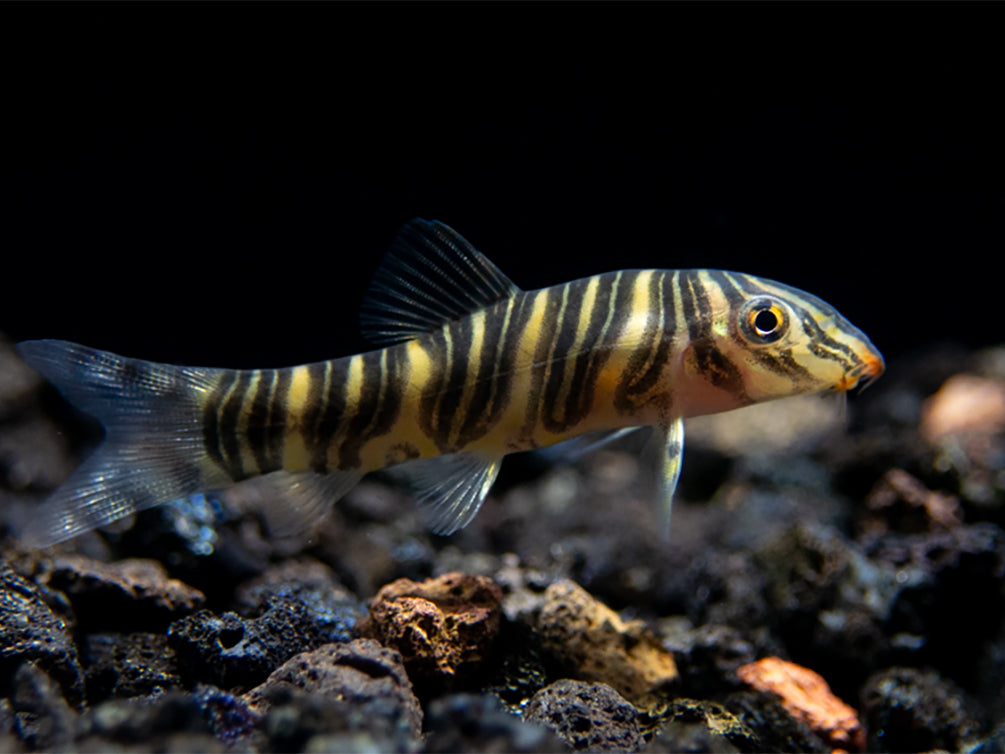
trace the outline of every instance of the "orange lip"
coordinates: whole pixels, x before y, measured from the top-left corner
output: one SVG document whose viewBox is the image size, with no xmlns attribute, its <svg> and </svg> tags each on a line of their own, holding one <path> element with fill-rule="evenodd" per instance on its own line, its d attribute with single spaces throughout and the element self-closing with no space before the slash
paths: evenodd
<svg viewBox="0 0 1005 754">
<path fill-rule="evenodd" d="M 834 387 L 839 391 L 847 391 L 861 384 L 863 389 L 885 372 L 885 363 L 878 351 L 871 350 L 864 356 L 862 365 L 843 376 Z"/>
</svg>

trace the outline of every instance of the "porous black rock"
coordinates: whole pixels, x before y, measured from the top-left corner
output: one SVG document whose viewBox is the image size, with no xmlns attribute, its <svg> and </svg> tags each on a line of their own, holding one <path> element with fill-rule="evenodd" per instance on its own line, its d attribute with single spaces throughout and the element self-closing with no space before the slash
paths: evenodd
<svg viewBox="0 0 1005 754">
<path fill-rule="evenodd" d="M 971 710 L 971 704 L 962 690 L 952 682 L 935 672 L 896 666 L 870 676 L 862 691 L 862 713 L 866 723 L 868 751 L 877 752 L 928 751 L 937 750 L 960 751 L 975 743 L 980 735 L 980 727 Z"/>
<path fill-rule="evenodd" d="M 59 687 L 47 674 L 29 661 L 19 666 L 13 677 L 12 699 L 17 737 L 33 750 L 63 750 L 69 748 L 76 732 L 77 716 L 66 702 Z"/>
<path fill-rule="evenodd" d="M 363 612 L 362 607 L 348 593 L 320 588 L 316 583 L 298 584 L 280 579 L 266 582 L 244 594 L 244 603 L 254 617 L 246 617 L 233 612 L 217 615 L 209 611 L 202 611 L 173 623 L 168 630 L 168 642 L 178 655 L 179 671 L 188 682 L 206 682 L 225 688 L 249 688 L 263 681 L 275 668 L 294 655 L 337 641 L 346 641 L 355 636 L 355 627 Z"/>
<path fill-rule="evenodd" d="M 832 752 L 834 747 L 828 745 L 802 722 L 789 713 L 775 694 L 755 691 L 743 691 L 730 694 L 724 701 L 724 706 L 740 720 L 744 726 L 756 735 L 757 744 L 754 749 L 747 748 L 744 740 L 740 738 L 734 740 L 742 751 L 813 752 L 824 754 Z"/>
<path fill-rule="evenodd" d="M 26 663 L 32 663 L 58 683 L 71 705 L 80 705 L 84 696 L 84 678 L 73 639 L 65 620 L 51 609 L 45 589 L 22 577 L 5 564 L 0 564 L 0 696 L 11 696 L 10 685 L 18 668 Z"/>
<path fill-rule="evenodd" d="M 690 630 L 677 633 L 663 640 L 663 646 L 672 653 L 681 679 L 681 686 L 685 693 L 700 698 L 708 698 L 723 692 L 740 688 L 741 683 L 736 676 L 737 668 L 756 659 L 756 648 L 735 629 L 728 626 L 706 624 Z"/>
<path fill-rule="evenodd" d="M 96 633 L 85 636 L 81 658 L 85 668 L 88 700 L 92 704 L 114 697 L 128 697 L 143 696 L 180 688 L 182 684 L 177 669 L 177 663 L 174 651 L 168 646 L 166 636 L 162 634 L 144 633 L 120 634 Z"/>
<path fill-rule="evenodd" d="M 508 711 L 496 696 L 489 694 L 459 693 L 438 698 L 429 703 L 425 722 L 427 731 L 423 749 L 430 754 L 441 752 L 499 752 L 554 752 L 563 749 L 563 741 L 546 726 Z"/>
<path fill-rule="evenodd" d="M 607 751 L 635 751 L 643 745 L 644 739 L 639 721 L 639 711 L 612 688 L 605 683 L 588 683 L 566 679 L 555 682 L 537 693 L 526 707 L 525 716 L 527 720 L 544 724 L 553 730 L 567 745 L 576 750 Z"/>
<path fill-rule="evenodd" d="M 190 693 L 171 691 L 153 696 L 110 700 L 94 706 L 83 718 L 77 748 L 83 751 L 107 751 L 113 749 L 127 751 L 197 751 L 220 752 L 227 750 L 227 746 L 250 735 L 259 718 L 248 709 L 242 699 L 210 686 L 200 686 Z"/>
<path fill-rule="evenodd" d="M 301 750 L 312 739 L 319 738 L 315 746 L 323 750 L 367 748 L 374 750 L 415 751 L 420 746 L 423 715 L 398 653 L 368 639 L 359 639 L 348 643 L 330 644 L 295 656 L 274 671 L 264 683 L 248 692 L 245 697 L 251 709 L 266 717 L 264 725 L 270 748 L 276 750 Z"/>
</svg>

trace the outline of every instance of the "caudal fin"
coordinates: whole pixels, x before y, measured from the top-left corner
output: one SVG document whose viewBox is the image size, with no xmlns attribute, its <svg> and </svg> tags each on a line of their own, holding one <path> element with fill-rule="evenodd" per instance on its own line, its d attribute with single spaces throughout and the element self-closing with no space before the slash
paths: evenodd
<svg viewBox="0 0 1005 754">
<path fill-rule="evenodd" d="M 230 483 L 206 455 L 203 435 L 202 398 L 218 381 L 218 370 L 175 366 L 125 358 L 65 341 L 41 340 L 18 343 L 17 348 L 23 359 L 52 383 L 79 410 L 98 419 L 105 428 L 105 440 L 43 505 L 23 539 L 32 546 L 47 546 L 140 511 L 206 489 Z"/>
</svg>

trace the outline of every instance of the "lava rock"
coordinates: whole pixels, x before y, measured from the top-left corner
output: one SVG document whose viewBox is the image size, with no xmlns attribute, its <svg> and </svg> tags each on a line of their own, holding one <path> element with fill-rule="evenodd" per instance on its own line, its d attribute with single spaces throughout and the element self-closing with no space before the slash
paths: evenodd
<svg viewBox="0 0 1005 754">
<path fill-rule="evenodd" d="M 251 709 L 267 717 L 266 725 L 271 747 L 281 750 L 300 749 L 311 737 L 355 731 L 370 731 L 379 743 L 391 742 L 398 751 L 414 750 L 421 738 L 422 711 L 403 666 L 400 654 L 368 639 L 359 639 L 345 644 L 331 644 L 296 656 L 274 671 L 264 683 L 248 692 L 245 697 Z M 339 748 L 350 743 L 344 740 Z"/>
<path fill-rule="evenodd" d="M 894 637 L 918 637 L 919 641 L 910 663 L 931 665 L 965 683 L 970 683 L 980 671 L 979 663 L 987 641 L 1003 635 L 1005 627 L 1005 532 L 993 524 L 983 523 L 923 534 L 889 534 L 867 545 L 866 554 L 881 567 L 895 574 L 898 579 L 896 598 L 890 605 L 886 633 Z"/>
<path fill-rule="evenodd" d="M 887 623 L 904 585 L 897 568 L 869 558 L 862 548 L 829 527 L 799 524 L 754 554 L 755 561 L 762 570 L 766 582 L 765 593 L 772 615 L 771 628 L 787 650 L 785 654 L 796 657 L 825 676 L 839 695 L 851 696 L 863 681 L 869 668 L 895 651 Z M 847 657 L 857 657 L 856 663 L 846 662 Z"/>
<path fill-rule="evenodd" d="M 301 605 L 315 629 L 322 637 L 322 643 L 347 642 L 357 637 L 357 625 L 365 616 L 365 610 L 356 597 L 342 586 L 331 569 L 319 561 L 304 558 L 287 561 L 269 568 L 259 576 L 243 584 L 236 591 L 237 608 L 245 616 L 264 616 L 278 605 L 295 604 Z"/>
<path fill-rule="evenodd" d="M 5 564 L 0 564 L 0 696 L 10 696 L 11 692 L 9 685 L 19 667 L 27 663 L 32 663 L 58 683 L 72 705 L 79 705 L 84 699 L 84 678 L 73 639 L 65 621 L 52 610 L 46 598 L 47 593 L 43 588 L 21 577 Z"/>
<path fill-rule="evenodd" d="M 673 658 L 641 621 L 622 621 L 619 615 L 572 581 L 560 581 L 549 586 L 545 592 L 545 600 L 537 616 L 536 625 L 544 646 L 580 679 L 606 683 L 630 700 L 639 701 L 648 695 L 668 691 L 679 678 Z"/>
<path fill-rule="evenodd" d="M 12 699 L 18 737 L 32 749 L 49 749 L 64 750 L 68 748 L 73 739 L 76 729 L 76 715 L 67 704 L 59 687 L 48 675 L 29 661 L 19 666 L 14 674 Z"/>
<path fill-rule="evenodd" d="M 192 751 L 223 752 L 230 745 L 249 736 L 258 720 L 241 699 L 209 686 L 201 686 L 192 693 L 172 691 L 150 697 L 110 700 L 93 707 L 85 717 L 83 730 L 76 749 L 83 751 Z"/>
<path fill-rule="evenodd" d="M 426 716 L 427 735 L 423 748 L 425 752 L 499 752 L 554 752 L 563 748 L 563 742 L 546 726 L 523 718 L 507 711 L 496 697 L 490 694 L 479 695 L 463 693 L 439 698 L 430 703 Z"/>
<path fill-rule="evenodd" d="M 81 556 L 69 555 L 56 558 L 47 581 L 50 586 L 66 593 L 73 604 L 78 620 L 88 630 L 141 630 L 158 631 L 166 627 L 170 622 L 199 608 L 204 602 L 204 594 L 176 579 L 169 578 L 163 565 L 159 561 L 144 559 L 129 559 L 111 563 L 104 563 Z"/>
<path fill-rule="evenodd" d="M 878 752 L 927 751 L 937 750 L 960 751 L 975 743 L 980 734 L 979 724 L 970 712 L 970 706 L 963 692 L 953 683 L 934 672 L 908 668 L 891 668 L 870 677 L 862 691 L 862 707 L 868 733 L 868 750 Z"/>
<path fill-rule="evenodd" d="M 302 584 L 295 583 L 295 574 L 304 572 L 305 565 L 287 565 L 247 586 L 241 593 L 241 601 L 248 610 L 259 613 L 256 617 L 245 617 L 231 611 L 218 616 L 208 611 L 202 611 L 171 624 L 167 640 L 178 656 L 180 673 L 189 682 L 206 682 L 225 688 L 241 687 L 246 689 L 261 683 L 274 669 L 294 655 L 334 642 L 349 640 L 355 636 L 357 623 L 364 613 L 356 599 L 334 585 L 320 568 L 308 567 L 314 577 Z"/>
<path fill-rule="evenodd" d="M 224 688 L 248 688 L 260 682 L 282 662 L 300 652 L 325 643 L 319 633 L 312 631 L 304 612 L 288 605 L 275 608 L 259 619 L 246 619 L 232 612 L 217 616 L 209 611 L 202 611 L 172 624 L 168 633 L 168 642 L 178 655 L 180 672 L 187 681 L 214 683 Z"/>
<path fill-rule="evenodd" d="M 761 752 L 769 750 L 755 732 L 748 727 L 740 718 L 720 704 L 712 701 L 683 698 L 676 698 L 668 705 L 663 723 L 658 729 L 646 752 L 678 752 L 682 751 L 699 752 Z"/>
<path fill-rule="evenodd" d="M 758 744 L 752 749 L 744 736 L 729 739 L 743 751 L 812 752 L 820 754 L 831 754 L 835 749 L 811 731 L 808 726 L 789 712 L 774 693 L 755 691 L 743 691 L 729 694 L 724 701 L 725 708 L 742 722 L 745 729 L 753 733 Z"/>
<path fill-rule="evenodd" d="M 85 637 L 82 655 L 86 675 L 88 700 L 92 704 L 114 697 L 129 697 L 149 695 L 179 688 L 182 684 L 177 668 L 175 653 L 168 645 L 166 636 L 159 634 L 136 633 L 132 634 L 92 634 Z"/>
<path fill-rule="evenodd" d="M 384 586 L 370 602 L 370 618 L 361 629 L 361 634 L 373 637 L 400 652 L 410 676 L 423 694 L 450 688 L 469 681 L 489 655 L 499 630 L 502 594 L 500 589 L 490 578 L 459 573 L 450 573 L 422 582 L 400 579 Z"/>
<path fill-rule="evenodd" d="M 501 620 L 499 637 L 495 648 L 496 662 L 493 670 L 486 680 L 484 687 L 512 708 L 519 711 L 535 694 L 550 682 L 563 677 L 561 666 L 544 647 L 538 634 L 526 623 L 505 619 Z"/>
<path fill-rule="evenodd" d="M 640 726 L 638 710 L 606 683 L 588 683 L 566 679 L 555 682 L 538 692 L 526 707 L 525 717 L 528 721 L 542 723 L 556 732 L 559 737 L 575 750 L 608 751 L 636 751 L 643 745 L 644 739 Z"/>
<path fill-rule="evenodd" d="M 671 652 L 681 676 L 681 686 L 684 691 L 699 698 L 706 698 L 719 693 L 739 689 L 740 683 L 736 676 L 736 671 L 740 666 L 754 661 L 757 649 L 735 629 L 728 626 L 707 624 L 687 631 L 675 633 L 670 637 L 664 638 L 663 646 Z"/>
<path fill-rule="evenodd" d="M 749 630 L 753 627 L 766 625 L 771 621 L 772 609 L 765 596 L 767 585 L 763 571 L 749 552 L 718 553 L 713 551 L 696 558 L 688 569 L 688 589 L 687 614 L 695 625 L 708 624 L 731 626 Z"/>
</svg>

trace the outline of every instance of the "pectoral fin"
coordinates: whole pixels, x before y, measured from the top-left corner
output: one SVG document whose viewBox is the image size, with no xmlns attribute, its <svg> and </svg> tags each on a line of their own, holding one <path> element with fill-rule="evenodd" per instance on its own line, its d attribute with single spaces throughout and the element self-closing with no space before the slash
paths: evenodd
<svg viewBox="0 0 1005 754">
<path fill-rule="evenodd" d="M 400 467 L 406 474 L 416 489 L 419 505 L 428 526 L 436 534 L 449 535 L 467 525 L 478 511 L 497 476 L 502 458 L 488 458 L 472 453 L 458 453 L 449 455 L 412 461 Z"/>
<path fill-rule="evenodd" d="M 593 451 L 640 429 L 640 427 L 628 427 L 620 429 L 596 431 L 583 434 L 547 447 L 541 448 L 536 451 L 548 460 L 555 462 L 572 462 Z"/>
<path fill-rule="evenodd" d="M 663 536 L 665 540 L 669 541 L 673 498 L 678 482 L 682 465 L 684 444 L 684 423 L 682 418 L 678 417 L 665 426 L 657 428 L 657 436 L 661 442 L 661 450 L 659 460 L 659 498 L 661 507 Z"/>
</svg>

